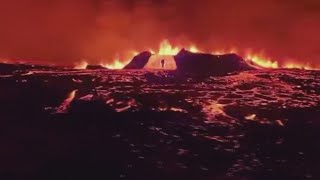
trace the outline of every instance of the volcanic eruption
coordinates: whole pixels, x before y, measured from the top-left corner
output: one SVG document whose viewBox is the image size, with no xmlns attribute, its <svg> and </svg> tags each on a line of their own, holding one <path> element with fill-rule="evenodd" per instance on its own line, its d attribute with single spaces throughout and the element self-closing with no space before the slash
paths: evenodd
<svg viewBox="0 0 320 180">
<path fill-rule="evenodd" d="M 74 180 L 126 179 L 131 180 L 273 180 L 320 179 L 320 146 L 318 142 L 320 135 L 320 72 L 319 57 L 320 5 L 318 0 L 263 0 L 259 1 L 205 0 L 198 1 L 180 0 L 65 0 L 46 1 L 42 0 L 12 0 L 0 2 L 0 180 Z"/>
<path fill-rule="evenodd" d="M 155 69 L 162 70 L 160 69 L 171 70 L 176 70 L 180 72 L 189 73 L 196 73 L 216 75 L 222 75 L 236 71 L 240 71 L 251 70 L 256 69 L 251 66 L 244 60 L 239 56 L 235 54 L 215 55 L 208 54 L 202 53 L 193 53 L 184 49 L 182 49 L 178 54 L 172 57 L 168 55 L 153 55 L 149 52 L 143 52 L 138 55 L 134 57 L 130 63 L 123 68 L 126 69 Z"/>
<path fill-rule="evenodd" d="M 263 53 L 257 53 L 250 50 L 243 50 L 241 51 L 236 48 L 225 49 L 215 50 L 207 52 L 199 49 L 196 45 L 192 44 L 187 46 L 175 46 L 171 44 L 169 40 L 166 39 L 160 42 L 159 49 L 156 51 L 150 48 L 146 51 L 140 53 L 136 50 L 132 51 L 125 55 L 129 60 L 121 61 L 117 58 L 111 63 L 100 63 L 100 65 L 109 69 L 143 69 L 141 68 L 150 69 L 161 69 L 161 65 L 159 62 L 164 59 L 166 59 L 167 64 L 165 69 L 169 70 L 173 70 L 177 69 L 175 57 L 179 52 L 184 52 L 181 50 L 186 50 L 192 53 L 199 53 L 211 55 L 220 56 L 228 54 L 234 54 L 240 57 L 244 60 L 249 64 L 257 68 L 269 68 L 274 69 L 278 68 L 301 69 L 311 70 L 318 69 L 317 66 L 312 66 L 309 64 L 298 63 L 291 61 L 282 62 L 282 63 L 279 62 L 270 58 Z M 76 65 L 74 69 L 85 69 L 89 63 L 85 61 L 82 61 Z M 198 63 L 203 63 L 200 59 Z"/>
</svg>

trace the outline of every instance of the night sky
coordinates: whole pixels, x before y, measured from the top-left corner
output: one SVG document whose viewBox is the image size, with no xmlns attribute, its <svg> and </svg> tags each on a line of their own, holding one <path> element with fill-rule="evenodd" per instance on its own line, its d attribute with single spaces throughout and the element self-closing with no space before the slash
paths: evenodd
<svg viewBox="0 0 320 180">
<path fill-rule="evenodd" d="M 22 59 L 42 63 L 51 63 L 65 65 L 73 64 L 83 58 L 94 64 L 102 60 L 111 61 L 116 55 L 120 55 L 129 50 L 146 50 L 150 48 L 156 49 L 161 41 L 166 38 L 175 44 L 187 44 L 192 42 L 202 49 L 211 52 L 212 50 L 230 47 L 236 47 L 240 49 L 251 48 L 256 51 L 262 50 L 271 57 L 280 61 L 292 58 L 304 63 L 309 62 L 320 65 L 320 0 L 191 0 L 60 0 L 0 0 L 0 58 Z"/>
</svg>

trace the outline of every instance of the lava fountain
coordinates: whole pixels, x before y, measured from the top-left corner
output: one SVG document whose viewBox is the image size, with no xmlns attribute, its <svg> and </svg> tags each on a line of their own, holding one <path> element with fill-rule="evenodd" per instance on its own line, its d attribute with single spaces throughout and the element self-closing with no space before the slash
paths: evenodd
<svg viewBox="0 0 320 180">
<path fill-rule="evenodd" d="M 247 50 L 248 51 L 241 51 L 237 48 L 234 47 L 229 49 L 220 49 L 212 50 L 210 54 L 216 55 L 231 54 L 238 54 L 244 58 L 248 63 L 261 68 L 275 69 L 280 68 L 294 68 L 312 70 L 319 68 L 314 67 L 309 64 L 298 64 L 293 61 L 281 63 L 269 57 L 262 53 L 258 53 Z M 172 69 L 170 70 L 176 69 L 176 65 L 175 65 L 173 56 L 178 54 L 181 49 L 185 49 L 191 52 L 196 53 L 209 53 L 199 49 L 197 46 L 191 43 L 190 45 L 186 46 L 178 46 L 171 44 L 168 39 L 164 39 L 164 40 L 160 42 L 158 50 L 150 49 L 148 50 L 154 55 L 150 58 L 151 62 L 146 65 L 146 69 L 161 69 L 161 64 L 159 64 L 162 58 L 166 60 L 166 64 L 165 69 Z M 136 51 L 130 51 L 125 56 L 127 60 L 120 60 L 118 57 L 113 59 L 112 63 L 101 63 L 100 65 L 109 69 L 121 69 L 130 62 L 133 56 L 137 55 L 140 51 L 134 50 Z M 89 64 L 85 61 L 83 61 L 76 65 L 75 69 L 84 69 Z"/>
</svg>

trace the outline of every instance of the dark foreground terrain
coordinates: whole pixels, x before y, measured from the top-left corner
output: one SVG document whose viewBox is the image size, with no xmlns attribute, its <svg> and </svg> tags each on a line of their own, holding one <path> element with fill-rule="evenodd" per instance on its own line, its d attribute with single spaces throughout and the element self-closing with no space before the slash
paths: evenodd
<svg viewBox="0 0 320 180">
<path fill-rule="evenodd" d="M 63 70 L 30 70 L 12 73 L 8 72 L 0 74 L 0 180 L 28 179 L 33 180 L 85 180 L 116 179 L 158 180 L 174 179 L 217 180 L 281 180 L 320 179 L 320 72 L 299 70 L 260 70 L 244 72 L 221 77 L 190 77 L 172 72 L 162 71 L 127 70 L 123 71 L 97 70 L 68 71 Z"/>
</svg>

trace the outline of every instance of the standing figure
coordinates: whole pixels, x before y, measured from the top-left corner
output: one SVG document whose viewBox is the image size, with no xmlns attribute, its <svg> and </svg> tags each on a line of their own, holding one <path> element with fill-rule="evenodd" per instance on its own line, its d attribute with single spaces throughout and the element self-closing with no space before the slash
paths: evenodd
<svg viewBox="0 0 320 180">
<path fill-rule="evenodd" d="M 162 68 L 164 68 L 165 64 L 165 60 L 163 59 L 162 58 L 161 63 Z"/>
</svg>

